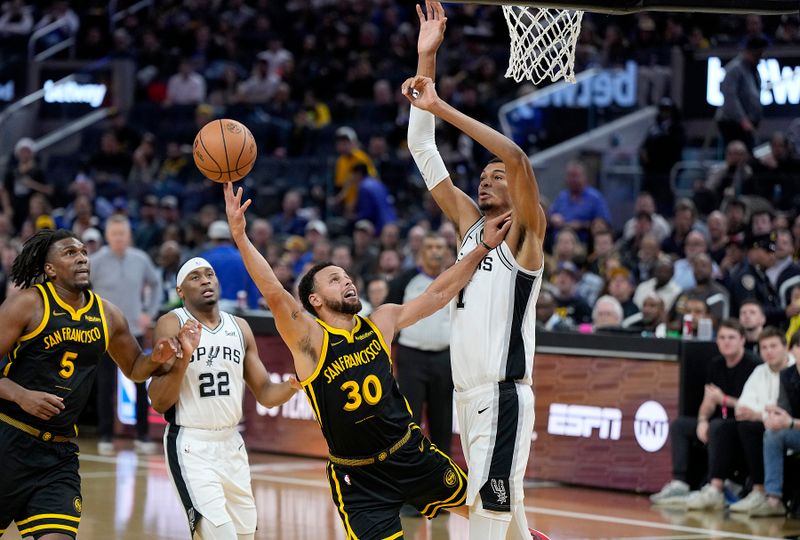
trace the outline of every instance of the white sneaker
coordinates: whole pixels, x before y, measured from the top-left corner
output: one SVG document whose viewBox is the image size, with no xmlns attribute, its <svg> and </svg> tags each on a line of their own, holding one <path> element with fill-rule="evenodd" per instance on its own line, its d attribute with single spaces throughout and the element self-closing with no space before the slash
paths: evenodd
<svg viewBox="0 0 800 540">
<path fill-rule="evenodd" d="M 752 507 L 749 512 L 749 516 L 754 517 L 785 517 L 786 513 L 786 509 L 782 501 L 777 501 L 773 498 L 762 497 L 760 504 Z"/>
<path fill-rule="evenodd" d="M 764 502 L 765 496 L 762 492 L 753 490 L 745 497 L 735 503 L 731 504 L 729 508 L 731 512 L 739 512 L 748 513 L 753 508 L 760 505 Z"/>
<path fill-rule="evenodd" d="M 686 501 L 687 508 L 690 510 L 717 510 L 724 509 L 725 505 L 725 501 L 724 494 L 710 484 L 706 484 L 701 490 L 690 493 Z"/>
<path fill-rule="evenodd" d="M 659 492 L 650 496 L 650 501 L 654 504 L 660 504 L 667 505 L 678 501 L 682 501 L 685 497 L 689 495 L 690 490 L 688 484 L 679 480 L 672 480 L 665 485 Z"/>
<path fill-rule="evenodd" d="M 143 441 L 138 439 L 134 441 L 134 448 L 137 453 L 147 455 L 154 455 L 157 451 L 157 446 L 154 442 L 150 441 Z"/>
<path fill-rule="evenodd" d="M 110 441 L 99 441 L 97 444 L 97 450 L 99 455 L 104 456 L 115 456 L 115 450 L 114 443 Z"/>
</svg>

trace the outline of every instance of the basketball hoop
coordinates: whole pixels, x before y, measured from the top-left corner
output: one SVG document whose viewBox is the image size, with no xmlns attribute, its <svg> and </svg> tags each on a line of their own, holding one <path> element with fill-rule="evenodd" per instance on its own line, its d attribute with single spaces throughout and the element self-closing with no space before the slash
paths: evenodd
<svg viewBox="0 0 800 540">
<path fill-rule="evenodd" d="M 461 3 L 502 5 L 511 40 L 509 67 L 505 76 L 519 82 L 527 79 L 537 84 L 548 78 L 554 82 L 562 78 L 575 83 L 574 66 L 576 46 L 584 11 L 617 15 L 636 13 L 644 11 L 705 13 L 755 14 L 764 15 L 796 14 L 800 6 L 800 0 L 456 0 Z M 506 5 L 510 1 L 522 5 Z"/>
<path fill-rule="evenodd" d="M 576 45 L 584 12 L 579 10 L 510 5 L 502 5 L 511 38 L 509 65 L 504 77 L 513 78 L 517 83 L 527 79 L 536 85 L 548 78 L 554 82 L 562 78 L 572 83 L 575 82 L 574 66 Z"/>
</svg>

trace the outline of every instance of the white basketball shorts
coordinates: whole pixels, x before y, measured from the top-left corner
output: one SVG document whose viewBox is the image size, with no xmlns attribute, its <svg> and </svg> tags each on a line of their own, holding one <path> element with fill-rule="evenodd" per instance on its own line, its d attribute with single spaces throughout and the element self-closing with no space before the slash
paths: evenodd
<svg viewBox="0 0 800 540">
<path fill-rule="evenodd" d="M 164 435 L 164 446 L 170 477 L 187 514 L 189 525 L 193 535 L 200 519 L 208 519 L 215 527 L 232 521 L 238 534 L 252 534 L 256 531 L 257 513 L 252 491 L 248 458 L 242 437 L 236 429 L 212 430 L 188 428 L 169 424 Z"/>
<path fill-rule="evenodd" d="M 489 383 L 461 392 L 455 391 L 456 408 L 461 434 L 461 442 L 468 469 L 468 488 L 466 504 L 472 507 L 479 492 L 483 509 L 499 512 L 511 512 L 511 505 L 522 503 L 524 497 L 523 482 L 529 456 L 534 422 L 534 397 L 531 386 L 512 382 Z"/>
</svg>

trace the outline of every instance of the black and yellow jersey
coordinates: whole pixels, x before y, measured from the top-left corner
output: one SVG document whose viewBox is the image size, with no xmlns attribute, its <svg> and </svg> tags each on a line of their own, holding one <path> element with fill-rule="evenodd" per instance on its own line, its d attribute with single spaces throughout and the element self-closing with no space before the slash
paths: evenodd
<svg viewBox="0 0 800 540">
<path fill-rule="evenodd" d="M 398 388 L 392 373 L 390 351 L 379 330 L 369 319 L 355 316 L 355 325 L 352 332 L 334 328 L 317 319 L 324 332 L 319 361 L 313 374 L 302 383 L 328 444 L 330 453 L 336 456 L 347 457 L 365 456 L 377 453 L 389 447 L 405 435 L 412 420 L 409 406 Z"/>
<path fill-rule="evenodd" d="M 1 374 L 28 390 L 47 392 L 63 398 L 64 410 L 47 420 L 42 420 L 26 413 L 16 403 L 0 399 L 0 412 L 12 418 L 53 434 L 69 437 L 76 435 L 75 423 L 89 399 L 98 363 L 108 345 L 108 329 L 101 299 L 91 291 L 86 291 L 86 305 L 77 311 L 59 297 L 51 282 L 35 285 L 43 297 L 43 317 L 39 325 L 31 332 L 19 338 L 11 352 L 3 360 Z"/>
</svg>

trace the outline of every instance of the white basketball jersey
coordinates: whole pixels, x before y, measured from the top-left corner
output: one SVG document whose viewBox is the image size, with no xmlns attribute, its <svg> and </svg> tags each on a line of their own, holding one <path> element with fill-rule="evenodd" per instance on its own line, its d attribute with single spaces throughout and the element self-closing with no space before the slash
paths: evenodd
<svg viewBox="0 0 800 540">
<path fill-rule="evenodd" d="M 245 341 L 242 331 L 232 315 L 221 311 L 220 316 L 221 320 L 217 328 L 211 329 L 203 325 L 199 345 L 193 354 L 183 380 L 178 401 L 164 416 L 169 423 L 185 427 L 215 430 L 235 427 L 241 420 L 244 385 L 244 375 Z M 184 307 L 172 310 L 182 325 L 190 318 L 195 319 Z"/>
<path fill-rule="evenodd" d="M 542 268 L 535 272 L 524 269 L 518 265 L 507 244 L 503 242 L 484 257 L 467 286 L 451 302 L 451 359 L 454 387 L 461 392 L 485 384 L 509 380 L 531 385 L 535 340 L 535 306 L 541 285 Z M 458 257 L 458 261 L 478 246 L 482 239 L 485 217 L 481 219 L 466 232 Z"/>
</svg>

